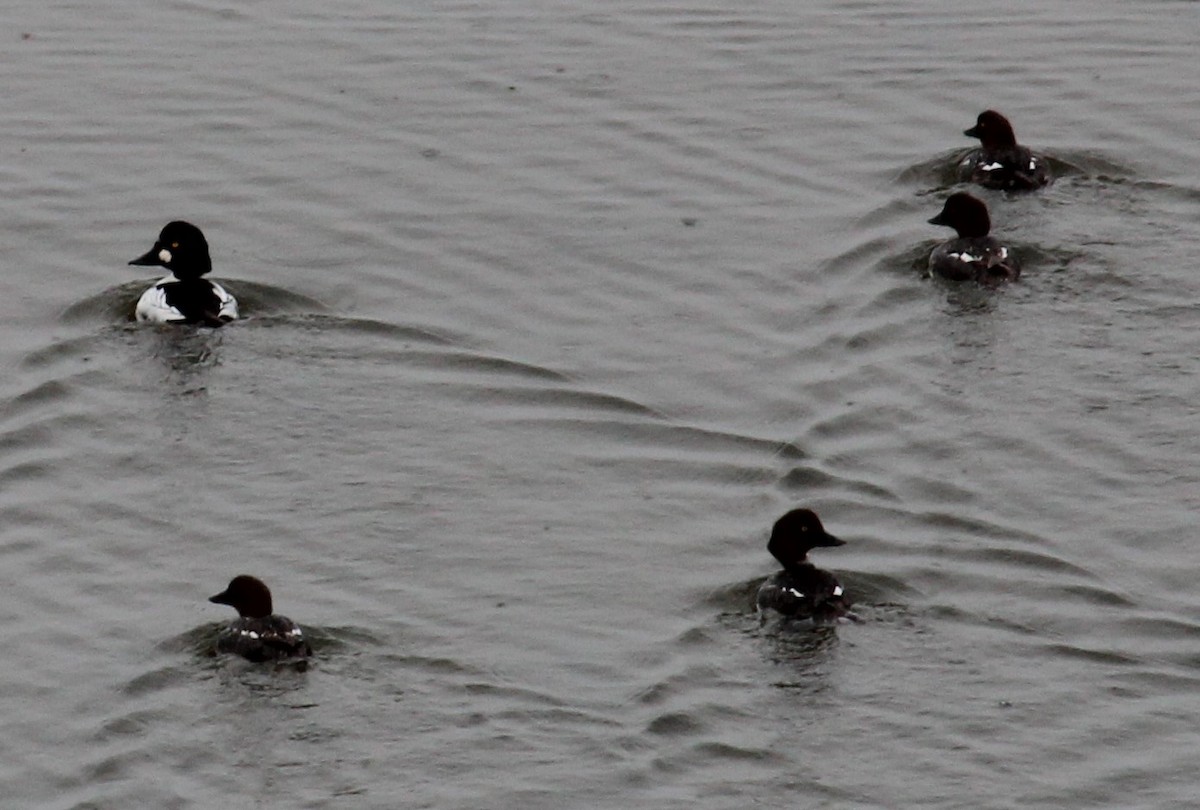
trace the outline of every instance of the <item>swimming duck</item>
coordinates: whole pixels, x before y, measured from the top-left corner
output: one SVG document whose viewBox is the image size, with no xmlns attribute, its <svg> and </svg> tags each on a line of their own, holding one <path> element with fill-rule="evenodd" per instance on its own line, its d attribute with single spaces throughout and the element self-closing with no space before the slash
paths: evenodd
<svg viewBox="0 0 1200 810">
<path fill-rule="evenodd" d="M 844 545 L 844 541 L 827 532 L 815 512 L 809 509 L 793 509 L 777 520 L 768 543 L 768 550 L 783 565 L 783 569 L 769 577 L 757 591 L 756 603 L 760 613 L 770 608 L 785 616 L 803 619 L 809 618 L 818 623 L 826 623 L 844 616 L 853 617 L 843 588 L 833 574 L 817 568 L 807 560 L 807 553 L 817 547 L 834 547 Z"/>
<path fill-rule="evenodd" d="M 128 263 L 139 266 L 160 266 L 170 270 L 172 275 L 160 279 L 140 297 L 135 312 L 138 321 L 160 323 L 222 325 L 238 317 L 237 301 L 222 286 L 201 277 L 212 271 L 208 243 L 198 227 L 183 221 L 172 221 L 163 228 L 154 246 L 145 254 Z"/>
<path fill-rule="evenodd" d="M 990 219 L 986 205 L 971 195 L 960 192 L 951 195 L 938 215 L 927 221 L 932 224 L 954 228 L 958 236 L 939 245 L 931 253 L 928 264 L 931 273 L 952 280 L 973 280 L 989 286 L 1017 279 L 1020 274 L 1020 266 L 1012 250 L 989 235 Z"/>
<path fill-rule="evenodd" d="M 223 629 L 218 636 L 217 651 L 238 654 L 254 662 L 302 659 L 311 655 L 311 649 L 298 626 L 286 617 L 273 614 L 271 593 L 262 581 L 250 575 L 238 575 L 230 582 L 226 590 L 209 598 L 210 602 L 232 606 L 238 611 L 239 618 Z"/>
<path fill-rule="evenodd" d="M 972 182 L 987 188 L 1013 191 L 1038 189 L 1049 183 L 1051 176 L 1047 160 L 1017 143 L 1012 126 L 1004 116 L 993 110 L 987 110 L 978 115 L 976 125 L 964 131 L 965 136 L 981 139 L 981 147 L 968 153 L 959 164 L 959 179 L 964 182 Z"/>
</svg>

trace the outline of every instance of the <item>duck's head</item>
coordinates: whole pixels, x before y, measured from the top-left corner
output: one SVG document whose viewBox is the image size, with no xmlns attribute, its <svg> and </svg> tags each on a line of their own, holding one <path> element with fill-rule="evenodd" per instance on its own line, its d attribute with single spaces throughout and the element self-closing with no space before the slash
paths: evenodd
<svg viewBox="0 0 1200 810">
<path fill-rule="evenodd" d="M 260 580 L 250 575 L 238 575 L 230 582 L 226 590 L 209 598 L 210 602 L 232 606 L 242 617 L 261 618 L 272 615 L 272 600 L 269 588 Z"/>
<path fill-rule="evenodd" d="M 187 222 L 181 221 L 174 221 L 167 224 L 162 230 L 154 246 L 145 254 L 129 262 L 130 265 L 147 266 L 161 266 L 170 270 L 180 280 L 198 278 L 211 271 L 211 263 L 208 244 L 203 234 L 199 228 Z"/>
<path fill-rule="evenodd" d="M 987 152 L 1017 145 L 1014 131 L 1009 121 L 1001 114 L 993 110 L 987 110 L 979 114 L 975 126 L 964 131 L 964 135 L 979 139 Z"/>
<path fill-rule="evenodd" d="M 786 569 L 805 562 L 807 553 L 813 548 L 822 547 L 834 547 L 844 545 L 844 541 L 827 532 L 815 512 L 810 509 L 795 509 L 787 513 L 775 522 L 768 545 L 768 550 Z"/>
<path fill-rule="evenodd" d="M 936 216 L 928 220 L 929 223 L 953 228 L 960 238 L 967 237 L 973 238 L 987 236 L 990 230 L 990 217 L 985 203 L 967 193 L 959 192 L 953 194 L 945 201 L 942 211 Z"/>
</svg>

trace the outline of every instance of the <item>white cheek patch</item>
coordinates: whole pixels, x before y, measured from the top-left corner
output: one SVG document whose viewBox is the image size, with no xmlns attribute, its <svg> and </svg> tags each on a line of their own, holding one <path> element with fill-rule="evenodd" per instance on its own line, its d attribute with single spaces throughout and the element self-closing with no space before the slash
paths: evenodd
<svg viewBox="0 0 1200 810">
<path fill-rule="evenodd" d="M 993 163 L 981 166 L 980 168 L 982 171 L 986 171 L 991 172 L 1002 168 L 1002 164 L 999 162 L 993 162 Z"/>
<path fill-rule="evenodd" d="M 172 259 L 172 255 L 170 251 L 165 248 L 160 250 L 158 256 L 159 260 L 164 264 L 169 264 Z"/>
</svg>

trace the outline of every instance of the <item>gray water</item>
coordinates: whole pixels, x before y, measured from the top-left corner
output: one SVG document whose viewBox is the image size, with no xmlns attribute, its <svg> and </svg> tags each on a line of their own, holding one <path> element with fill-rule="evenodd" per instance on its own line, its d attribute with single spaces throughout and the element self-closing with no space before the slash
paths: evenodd
<svg viewBox="0 0 1200 810">
<path fill-rule="evenodd" d="M 0 794 L 4 808 L 1167 808 L 1195 806 L 1200 718 L 1200 548 L 1192 521 L 1200 502 L 1195 253 L 1200 240 L 1200 25 L 1190 2 L 1053 2 L 969 7 L 938 2 L 712 2 L 222 3 L 124 1 L 0 10 L 2 272 L 0 276 Z M 926 224 L 949 191 L 942 168 L 971 142 L 960 134 L 986 106 L 1006 112 L 1022 141 L 1057 158 L 1062 177 L 1045 192 L 1018 197 L 980 191 L 1027 263 L 1020 282 L 995 292 L 925 279 L 916 267 L 944 230 Z M 823 630 L 758 623 L 749 595 L 774 566 L 764 547 L 771 522 L 796 505 L 814 506 L 847 546 L 814 555 L 845 582 L 864 621 Z M 126 316 L 151 275 L 128 265 L 174 217 L 197 222 L 247 319 L 219 331 L 135 327 Z M 213 629 L 233 614 L 205 600 L 242 571 L 265 578 L 280 610 L 308 628 L 318 656 L 308 673 L 275 672 L 207 655 Z"/>
</svg>

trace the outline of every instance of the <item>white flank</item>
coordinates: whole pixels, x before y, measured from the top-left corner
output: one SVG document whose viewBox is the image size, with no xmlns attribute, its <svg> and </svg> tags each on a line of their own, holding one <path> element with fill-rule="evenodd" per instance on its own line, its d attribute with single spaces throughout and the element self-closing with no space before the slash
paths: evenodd
<svg viewBox="0 0 1200 810">
<path fill-rule="evenodd" d="M 136 309 L 136 317 L 138 321 L 145 321 L 159 323 L 166 323 L 184 320 L 183 314 L 177 309 L 167 304 L 165 293 L 161 286 L 167 283 L 173 283 L 175 279 L 172 275 L 162 279 L 152 287 L 145 291 L 139 300 Z"/>
<path fill-rule="evenodd" d="M 162 278 L 141 296 L 136 307 L 135 313 L 138 321 L 158 323 L 168 323 L 185 320 L 184 314 L 176 308 L 167 304 L 163 286 L 177 281 L 173 275 Z M 213 288 L 220 302 L 218 317 L 233 320 L 240 316 L 236 299 L 226 290 L 218 284 L 213 283 Z"/>
<path fill-rule="evenodd" d="M 240 316 L 236 299 L 227 291 L 222 287 L 214 282 L 213 285 L 214 290 L 220 300 L 221 304 L 217 317 L 231 319 L 235 320 Z"/>
</svg>

